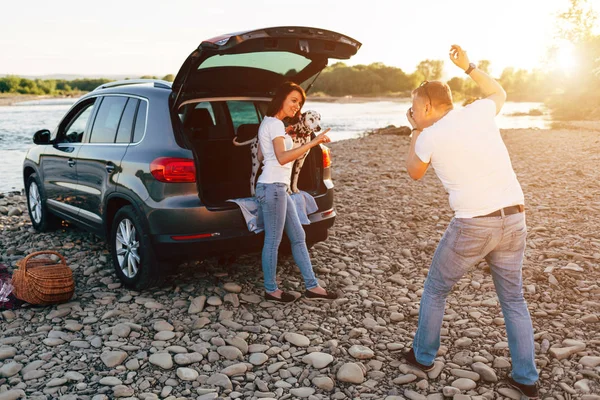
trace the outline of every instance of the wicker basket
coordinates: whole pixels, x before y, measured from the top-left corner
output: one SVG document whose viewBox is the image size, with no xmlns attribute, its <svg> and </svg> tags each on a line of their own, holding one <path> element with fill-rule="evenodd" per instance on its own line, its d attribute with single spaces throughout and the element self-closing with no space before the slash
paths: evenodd
<svg viewBox="0 0 600 400">
<path fill-rule="evenodd" d="M 39 251 L 31 254 L 17 262 L 18 269 L 13 270 L 12 283 L 14 287 L 14 293 L 15 297 L 28 303 L 38 305 L 45 305 L 66 302 L 73 296 L 75 287 L 71 269 L 67 266 L 65 258 L 60 254 L 54 251 Z M 34 258 L 41 255 L 55 255 L 59 257 L 60 261 L 59 263 L 48 257 L 40 258 Z"/>
</svg>

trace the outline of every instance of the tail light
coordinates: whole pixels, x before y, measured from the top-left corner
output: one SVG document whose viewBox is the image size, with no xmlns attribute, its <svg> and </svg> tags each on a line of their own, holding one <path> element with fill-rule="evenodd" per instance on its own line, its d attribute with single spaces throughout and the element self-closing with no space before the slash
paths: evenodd
<svg viewBox="0 0 600 400">
<path fill-rule="evenodd" d="M 154 177 L 156 179 L 161 182 L 174 183 L 183 183 L 185 182 L 192 183 L 196 181 L 196 171 L 193 159 L 162 157 L 154 160 L 150 165 L 151 173 Z"/>
<path fill-rule="evenodd" d="M 329 168 L 331 165 L 331 158 L 330 149 L 327 147 L 321 144 L 322 153 L 323 159 L 323 168 Z"/>
<path fill-rule="evenodd" d="M 332 209 L 321 213 L 321 217 L 323 218 L 327 218 L 331 216 L 335 213 L 335 210 Z"/>
</svg>

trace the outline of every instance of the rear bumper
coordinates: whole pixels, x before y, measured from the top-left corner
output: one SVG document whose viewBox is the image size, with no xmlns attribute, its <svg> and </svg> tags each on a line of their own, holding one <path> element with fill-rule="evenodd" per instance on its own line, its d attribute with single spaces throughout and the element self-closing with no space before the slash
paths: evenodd
<svg viewBox="0 0 600 400">
<path fill-rule="evenodd" d="M 221 237 L 239 236 L 241 232 L 248 233 L 244 217 L 236 203 L 228 202 L 221 207 L 205 207 L 200 201 L 196 193 L 183 196 L 173 196 L 158 202 L 149 199 L 141 204 L 142 214 L 146 216 L 150 235 L 192 235 L 202 233 L 219 233 Z M 334 192 L 332 188 L 323 193 L 314 197 L 319 210 L 332 210 L 334 206 Z M 311 223 L 318 222 L 322 219 L 328 218 L 330 215 L 323 215 L 320 211 L 309 216 Z"/>
<path fill-rule="evenodd" d="M 221 231 L 219 235 L 207 238 L 187 240 L 174 240 L 172 235 L 155 235 L 151 237 L 156 255 L 162 260 L 175 259 L 182 259 L 190 256 L 203 257 L 222 255 L 238 255 L 254 253 L 261 251 L 264 243 L 264 232 L 256 234 L 249 231 L 236 229 L 229 231 Z M 326 240 L 328 236 L 328 229 L 333 226 L 336 216 L 335 211 L 331 210 L 323 213 L 319 212 L 310 216 L 311 224 L 303 226 L 306 233 L 306 241 L 308 246 Z M 285 235 L 279 248 L 283 250 L 290 249 L 289 241 Z M 325 213 L 325 218 L 319 218 Z"/>
</svg>

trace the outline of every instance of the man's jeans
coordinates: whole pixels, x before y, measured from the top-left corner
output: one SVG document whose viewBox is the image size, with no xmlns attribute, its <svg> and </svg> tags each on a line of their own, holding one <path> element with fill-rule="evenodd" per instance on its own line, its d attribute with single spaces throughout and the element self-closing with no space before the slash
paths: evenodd
<svg viewBox="0 0 600 400">
<path fill-rule="evenodd" d="M 490 266 L 494 283 L 505 320 L 509 347 L 513 365 L 512 378 L 519 383 L 530 385 L 538 381 L 538 374 L 535 368 L 533 330 L 530 315 L 522 291 L 522 265 L 527 231 L 524 212 L 501 217 L 467 218 L 453 218 L 435 252 L 424 287 L 420 308 L 418 327 L 414 340 L 413 347 L 416 358 L 419 363 L 427 365 L 432 364 L 440 345 L 440 335 L 447 295 L 468 269 L 484 258 Z"/>
<path fill-rule="evenodd" d="M 258 183 L 256 187 L 256 197 L 262 210 L 265 233 L 265 239 L 262 254 L 262 265 L 264 277 L 265 292 L 272 293 L 278 289 L 276 279 L 278 251 L 284 229 L 291 243 L 292 255 L 304 279 L 306 290 L 312 289 L 318 286 L 318 282 L 314 274 L 305 240 L 306 236 L 297 212 L 294 202 L 287 193 L 287 185 L 283 183 L 274 183 L 270 184 Z"/>
</svg>

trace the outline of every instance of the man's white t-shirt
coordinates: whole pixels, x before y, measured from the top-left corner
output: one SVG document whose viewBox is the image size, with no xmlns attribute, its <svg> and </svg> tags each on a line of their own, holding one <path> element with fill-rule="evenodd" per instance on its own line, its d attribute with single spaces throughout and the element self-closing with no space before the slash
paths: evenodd
<svg viewBox="0 0 600 400">
<path fill-rule="evenodd" d="M 473 102 L 464 108 L 452 110 L 433 125 L 423 130 L 416 141 L 415 152 L 422 162 L 431 164 L 449 195 L 450 206 L 455 212 L 455 218 L 469 218 L 488 214 L 501 208 L 524 203 L 524 197 L 521 187 L 513 170 L 509 155 L 495 122 L 496 106 L 492 100 L 484 99 Z"/>
<path fill-rule="evenodd" d="M 293 162 L 281 165 L 277 159 L 273 145 L 273 140 L 277 137 L 283 137 L 285 141 L 285 151 L 290 150 L 293 146 L 293 141 L 291 137 L 286 134 L 284 125 L 282 121 L 274 117 L 265 116 L 259 128 L 258 135 L 260 148 L 264 157 L 262 172 L 258 179 L 258 183 L 284 183 L 290 186 L 291 173 Z"/>
</svg>

